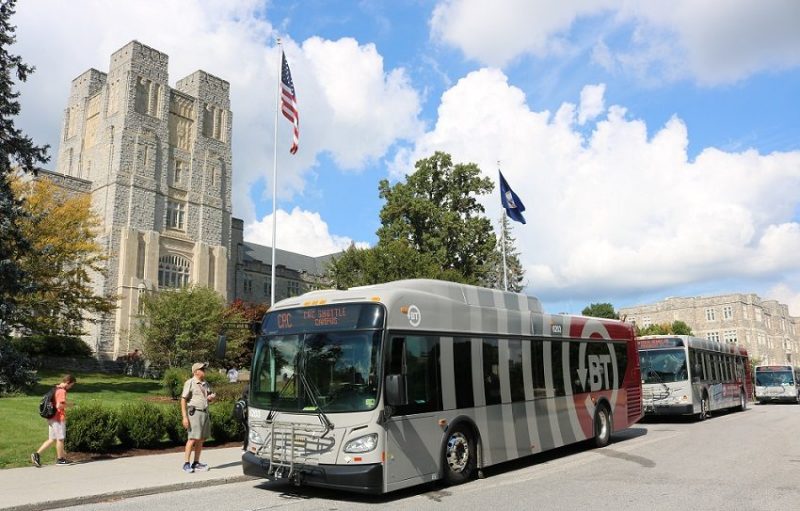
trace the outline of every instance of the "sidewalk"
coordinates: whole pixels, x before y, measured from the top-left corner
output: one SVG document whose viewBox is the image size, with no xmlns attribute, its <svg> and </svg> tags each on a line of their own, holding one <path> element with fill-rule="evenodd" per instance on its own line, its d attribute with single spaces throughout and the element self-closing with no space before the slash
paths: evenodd
<svg viewBox="0 0 800 511">
<path fill-rule="evenodd" d="M 251 478 L 243 475 L 241 465 L 241 448 L 204 449 L 201 461 L 209 465 L 209 472 L 187 473 L 182 471 L 183 453 L 175 453 L 129 457 L 81 463 L 60 467 L 52 465 L 0 470 L 0 509 L 7 510 L 51 509 L 103 501 L 112 498 L 118 498 L 166 492 L 197 486 L 208 486 L 243 481 Z M 53 497 L 53 489 L 58 489 L 59 497 Z"/>
</svg>

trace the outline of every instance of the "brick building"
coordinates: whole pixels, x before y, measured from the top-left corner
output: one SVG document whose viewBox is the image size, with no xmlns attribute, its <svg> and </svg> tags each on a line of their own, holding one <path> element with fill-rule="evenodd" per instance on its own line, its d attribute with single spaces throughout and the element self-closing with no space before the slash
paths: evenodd
<svg viewBox="0 0 800 511">
<path fill-rule="evenodd" d="M 618 313 L 628 321 L 633 321 L 642 328 L 654 324 L 669 324 L 679 319 L 691 327 L 695 336 L 723 342 L 736 343 L 745 346 L 751 357 L 757 359 L 762 363 L 791 363 L 800 365 L 800 318 L 789 315 L 788 306 L 773 300 L 763 300 L 755 294 L 738 293 L 705 297 L 671 297 L 653 304 L 621 308 Z"/>
<path fill-rule="evenodd" d="M 115 357 L 139 346 L 133 332 L 141 295 L 157 289 L 194 285 L 208 286 L 230 300 L 268 301 L 269 293 L 261 281 L 271 275 L 271 250 L 242 240 L 242 221 L 232 218 L 232 119 L 229 82 L 199 70 L 177 81 L 174 88 L 168 84 L 168 56 L 134 40 L 112 54 L 107 74 L 92 68 L 73 79 L 64 115 L 56 171 L 42 174 L 74 192 L 91 194 L 93 209 L 103 222 L 99 239 L 107 254 L 107 276 L 93 275 L 96 292 L 119 297 L 116 313 L 94 324 L 86 322 L 87 341 L 101 358 Z M 313 258 L 278 250 L 277 299 L 296 294 L 319 285 L 327 257 Z"/>
</svg>

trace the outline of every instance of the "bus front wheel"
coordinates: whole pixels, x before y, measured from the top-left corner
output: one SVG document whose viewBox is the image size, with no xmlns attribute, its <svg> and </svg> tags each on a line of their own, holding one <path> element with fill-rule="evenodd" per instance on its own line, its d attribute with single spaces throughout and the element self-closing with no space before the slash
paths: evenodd
<svg viewBox="0 0 800 511">
<path fill-rule="evenodd" d="M 703 395 L 701 402 L 701 410 L 697 418 L 700 421 L 706 420 L 709 415 L 709 400 L 707 395 Z"/>
<path fill-rule="evenodd" d="M 610 442 L 612 425 L 610 412 L 606 406 L 600 405 L 595 413 L 594 428 L 595 437 L 594 442 L 596 447 L 601 448 L 607 446 Z"/>
<path fill-rule="evenodd" d="M 475 444 L 473 437 L 469 431 L 461 426 L 457 426 L 449 433 L 443 455 L 443 469 L 445 482 L 449 485 L 459 484 L 472 479 L 475 473 L 477 456 Z"/>
<path fill-rule="evenodd" d="M 747 401 L 746 394 L 743 389 L 740 392 L 740 401 L 739 410 L 744 412 L 747 408 Z"/>
</svg>

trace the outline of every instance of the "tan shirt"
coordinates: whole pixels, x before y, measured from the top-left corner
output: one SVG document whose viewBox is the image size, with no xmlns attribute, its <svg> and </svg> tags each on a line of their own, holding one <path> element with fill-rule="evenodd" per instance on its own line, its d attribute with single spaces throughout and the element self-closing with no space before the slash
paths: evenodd
<svg viewBox="0 0 800 511">
<path fill-rule="evenodd" d="M 185 382 L 181 396 L 181 397 L 187 401 L 187 407 L 192 406 L 198 409 L 204 410 L 208 408 L 208 401 L 207 397 L 209 393 L 209 387 L 206 381 L 201 381 L 194 377 L 193 377 Z"/>
</svg>

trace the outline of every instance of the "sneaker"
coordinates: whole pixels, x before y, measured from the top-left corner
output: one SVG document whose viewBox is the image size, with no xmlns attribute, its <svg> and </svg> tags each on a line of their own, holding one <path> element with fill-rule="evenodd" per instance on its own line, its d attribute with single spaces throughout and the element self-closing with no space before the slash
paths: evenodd
<svg viewBox="0 0 800 511">
<path fill-rule="evenodd" d="M 56 461 L 56 465 L 61 466 L 71 465 L 72 463 L 73 462 L 64 458 L 60 458 Z"/>
<path fill-rule="evenodd" d="M 200 472 L 204 472 L 209 470 L 208 464 L 204 464 L 199 462 L 194 462 L 191 467 L 194 471 Z"/>
<path fill-rule="evenodd" d="M 41 461 L 39 452 L 35 452 L 31 454 L 31 460 L 33 464 L 37 467 L 41 467 Z"/>
<path fill-rule="evenodd" d="M 183 471 L 187 473 L 192 473 L 194 472 L 194 468 L 190 465 L 191 464 L 187 462 L 183 464 Z"/>
</svg>

